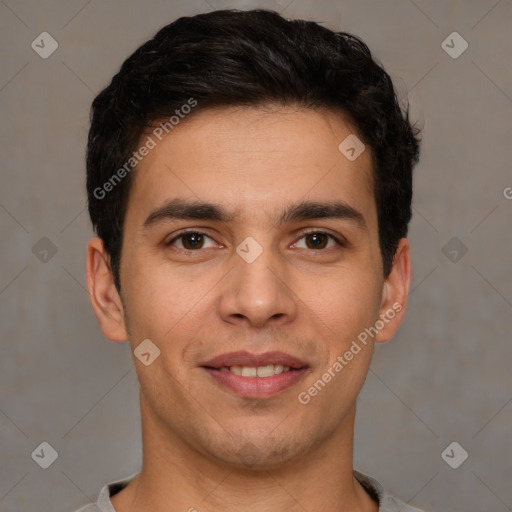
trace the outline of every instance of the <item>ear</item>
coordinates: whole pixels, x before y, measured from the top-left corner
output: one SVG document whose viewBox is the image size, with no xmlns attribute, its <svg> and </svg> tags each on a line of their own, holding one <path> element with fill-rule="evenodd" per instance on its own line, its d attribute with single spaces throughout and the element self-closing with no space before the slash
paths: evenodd
<svg viewBox="0 0 512 512">
<path fill-rule="evenodd" d="M 379 316 L 380 324 L 375 324 L 382 326 L 379 330 L 374 339 L 375 342 L 383 343 L 391 339 L 396 332 L 404 316 L 406 308 L 411 278 L 411 266 L 409 241 L 405 238 L 401 238 L 394 257 L 392 269 L 383 286 L 381 304 L 379 312 Z"/>
<path fill-rule="evenodd" d="M 108 339 L 118 342 L 123 342 L 128 340 L 127 330 L 125 326 L 123 305 L 119 294 L 115 286 L 113 276 L 110 267 L 110 259 L 100 238 L 96 237 L 90 240 L 87 247 L 86 276 L 86 281 L 92 306 L 103 333 Z"/>
</svg>

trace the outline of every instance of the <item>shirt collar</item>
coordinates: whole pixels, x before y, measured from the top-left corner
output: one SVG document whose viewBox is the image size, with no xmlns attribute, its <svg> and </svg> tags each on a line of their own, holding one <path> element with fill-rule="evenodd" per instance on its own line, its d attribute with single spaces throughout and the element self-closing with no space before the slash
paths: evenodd
<svg viewBox="0 0 512 512">
<path fill-rule="evenodd" d="M 398 510 L 402 510 L 402 512 L 423 512 L 416 508 L 408 506 L 399 500 L 389 495 L 380 482 L 374 478 L 355 470 L 353 472 L 355 477 L 373 499 L 377 501 L 379 505 L 379 512 L 390 512 Z M 97 504 L 99 508 L 102 512 L 116 512 L 111 502 L 110 497 L 124 489 L 140 472 L 137 472 L 125 478 L 108 483 L 101 489 Z"/>
</svg>

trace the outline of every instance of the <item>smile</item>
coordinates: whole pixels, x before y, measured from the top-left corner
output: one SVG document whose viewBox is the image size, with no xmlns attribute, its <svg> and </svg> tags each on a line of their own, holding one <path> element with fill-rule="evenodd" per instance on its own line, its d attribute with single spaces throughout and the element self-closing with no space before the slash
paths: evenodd
<svg viewBox="0 0 512 512">
<path fill-rule="evenodd" d="M 236 375 L 244 377 L 253 377 L 266 378 L 286 372 L 290 371 L 290 367 L 279 364 L 268 364 L 268 365 L 256 367 L 242 366 L 235 366 L 227 367 L 225 366 L 218 369 L 222 372 L 228 371 Z"/>
<path fill-rule="evenodd" d="M 243 351 L 223 354 L 201 364 L 200 368 L 206 372 L 218 386 L 239 396 L 247 398 L 269 398 L 285 391 L 298 383 L 309 372 L 309 365 L 304 361 L 294 356 L 281 352 L 268 352 L 260 354 L 253 354 Z"/>
</svg>

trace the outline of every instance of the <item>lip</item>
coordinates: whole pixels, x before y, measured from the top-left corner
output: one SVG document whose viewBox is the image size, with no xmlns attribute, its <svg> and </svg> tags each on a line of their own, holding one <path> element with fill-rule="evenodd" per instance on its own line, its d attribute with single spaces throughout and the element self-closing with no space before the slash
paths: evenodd
<svg viewBox="0 0 512 512">
<path fill-rule="evenodd" d="M 277 351 L 266 352 L 261 354 L 254 354 L 244 351 L 223 354 L 201 364 L 201 368 L 205 371 L 222 387 L 229 390 L 242 397 L 259 399 L 272 397 L 288 389 L 298 383 L 308 371 L 309 365 L 304 361 L 292 355 Z M 239 366 L 254 367 L 265 366 L 269 364 L 279 364 L 290 367 L 289 371 L 268 377 L 243 377 L 227 371 L 219 371 L 223 367 Z"/>
<path fill-rule="evenodd" d="M 199 366 L 216 369 L 223 367 L 239 366 L 254 367 L 265 366 L 271 364 L 280 364 L 284 366 L 288 366 L 292 369 L 298 370 L 309 366 L 308 363 L 296 357 L 286 353 L 278 351 L 271 351 L 260 354 L 252 354 L 246 351 L 238 351 L 229 353 L 222 354 L 212 359 L 202 363 Z"/>
<path fill-rule="evenodd" d="M 217 369 L 202 367 L 213 379 L 223 387 L 229 389 L 236 394 L 242 397 L 260 399 L 272 397 L 286 390 L 299 382 L 308 371 L 307 367 L 299 369 L 290 369 L 290 371 L 281 373 L 270 377 L 245 377 L 233 374 L 229 371 L 221 371 Z"/>
</svg>

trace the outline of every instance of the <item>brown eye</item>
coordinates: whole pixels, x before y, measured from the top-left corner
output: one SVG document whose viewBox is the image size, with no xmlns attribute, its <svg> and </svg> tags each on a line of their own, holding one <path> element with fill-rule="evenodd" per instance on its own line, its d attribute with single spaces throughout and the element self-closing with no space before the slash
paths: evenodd
<svg viewBox="0 0 512 512">
<path fill-rule="evenodd" d="M 333 241 L 335 245 L 344 246 L 337 238 L 330 234 L 325 232 L 316 231 L 303 234 L 300 240 L 305 239 L 305 247 L 302 248 L 316 250 L 320 250 L 328 248 L 329 241 Z"/>
<path fill-rule="evenodd" d="M 202 234 L 196 233 L 191 233 L 182 236 L 183 243 L 184 249 L 191 250 L 196 249 L 201 247 L 204 241 Z"/>
<path fill-rule="evenodd" d="M 207 239 L 212 239 L 207 235 L 200 232 L 191 232 L 182 233 L 174 238 L 165 245 L 174 246 L 176 241 L 181 241 L 181 247 L 177 246 L 178 249 L 188 250 L 192 251 L 204 248 L 204 244 Z"/>
<path fill-rule="evenodd" d="M 307 244 L 308 248 L 315 249 L 323 249 L 327 243 L 328 241 L 328 237 L 326 234 L 322 233 L 312 233 L 314 234 L 309 234 L 305 236 L 306 240 L 312 241 L 311 242 L 311 244 Z"/>
</svg>

